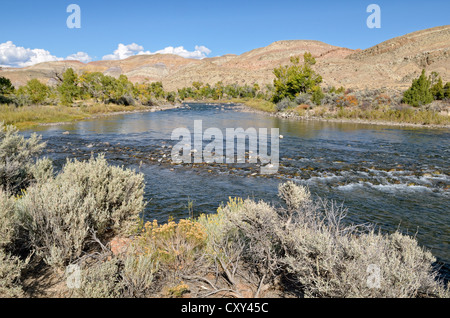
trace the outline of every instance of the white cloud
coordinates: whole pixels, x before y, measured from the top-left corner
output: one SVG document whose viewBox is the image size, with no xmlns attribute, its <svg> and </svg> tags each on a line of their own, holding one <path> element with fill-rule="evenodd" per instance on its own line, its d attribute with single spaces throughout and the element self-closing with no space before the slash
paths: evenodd
<svg viewBox="0 0 450 318">
<path fill-rule="evenodd" d="M 212 51 L 206 47 L 204 46 L 197 46 L 196 45 L 195 50 L 203 53 L 207 55 L 209 55 Z"/>
<path fill-rule="evenodd" d="M 75 54 L 70 55 L 65 59 L 68 60 L 76 60 L 84 63 L 88 63 L 92 61 L 92 59 L 87 53 L 83 52 L 78 52 Z"/>
<path fill-rule="evenodd" d="M 125 59 L 132 56 L 137 54 L 142 51 L 143 51 L 144 48 L 134 43 L 127 45 L 120 43 L 117 49 L 115 50 L 113 54 L 105 55 L 102 60 L 118 60 Z"/>
<path fill-rule="evenodd" d="M 63 59 L 59 58 L 50 54 L 50 52 L 43 49 L 32 49 L 21 47 L 16 46 L 12 41 L 8 41 L 4 43 L 0 43 L 0 65 L 6 66 L 19 67 L 24 67 L 43 62 L 54 61 L 58 61 Z"/>
<path fill-rule="evenodd" d="M 4 43 L 0 43 L 0 66 L 13 67 L 25 67 L 44 62 L 70 60 L 77 60 L 86 63 L 91 62 L 92 58 L 85 52 L 79 52 L 70 55 L 65 58 L 52 55 L 48 50 L 37 48 L 33 49 L 16 46 L 11 40 Z M 185 58 L 200 59 L 206 58 L 211 52 L 211 50 L 204 46 L 196 46 L 193 51 L 186 50 L 183 46 L 175 47 L 170 46 L 156 52 L 144 51 L 144 47 L 134 43 L 126 45 L 120 43 L 115 51 L 111 54 L 103 56 L 103 60 L 121 60 L 136 55 L 172 54 L 180 56 Z"/>
<path fill-rule="evenodd" d="M 153 53 L 145 53 L 148 54 L 171 54 L 178 55 L 185 58 L 202 59 L 206 57 L 211 53 L 211 50 L 210 50 L 204 46 L 195 46 L 195 50 L 193 51 L 189 51 L 187 50 L 182 46 L 174 48 L 175 47 L 166 47 L 165 49 L 157 51 Z"/>
<path fill-rule="evenodd" d="M 4 43 L 0 43 L 0 66 L 19 67 L 25 67 L 44 62 L 57 61 L 61 61 L 66 59 L 52 55 L 49 51 L 42 49 L 33 49 L 16 46 L 12 41 L 8 41 Z M 88 62 L 92 60 L 87 53 L 83 52 L 78 52 L 67 57 L 66 60 L 78 60 L 82 62 Z"/>
<path fill-rule="evenodd" d="M 202 59 L 206 57 L 211 53 L 211 50 L 204 46 L 195 46 L 195 51 L 190 51 L 186 50 L 183 46 L 178 47 L 174 47 L 170 46 L 158 51 L 152 52 L 148 51 L 144 51 L 143 47 L 135 43 L 127 45 L 120 43 L 116 49 L 113 54 L 105 55 L 102 60 L 116 60 L 125 59 L 131 56 L 138 55 L 143 55 L 166 54 L 171 54 L 178 55 L 185 58 Z"/>
</svg>

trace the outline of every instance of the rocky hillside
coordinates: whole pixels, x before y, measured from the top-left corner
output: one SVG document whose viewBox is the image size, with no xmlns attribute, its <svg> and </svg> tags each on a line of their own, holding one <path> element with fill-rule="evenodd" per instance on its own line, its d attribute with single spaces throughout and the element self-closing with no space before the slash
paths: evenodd
<svg viewBox="0 0 450 318">
<path fill-rule="evenodd" d="M 428 72 L 435 71 L 440 73 L 445 81 L 450 81 L 450 25 L 415 32 L 392 39 L 365 50 L 354 50 L 333 46 L 322 42 L 301 40 L 276 42 L 266 47 L 256 49 L 240 55 L 228 55 L 200 60 L 187 59 L 174 55 L 140 55 L 117 61 L 97 61 L 86 64 L 75 61 L 47 62 L 20 69 L 0 69 L 0 75 L 11 79 L 16 87 L 25 84 L 29 79 L 37 78 L 49 84 L 56 83 L 55 76 L 70 67 L 81 73 L 85 71 L 99 71 L 112 76 L 126 75 L 132 82 L 155 81 L 162 81 L 166 89 L 171 90 L 191 85 L 194 80 L 212 84 L 217 82 L 247 84 L 257 83 L 261 85 L 272 83 L 273 79 L 272 70 L 277 66 L 288 63 L 291 56 L 301 55 L 305 52 L 311 52 L 317 59 L 316 69 L 323 76 L 325 85 L 341 86 L 357 89 L 385 87 L 403 89 L 409 86 L 412 79 L 418 76 L 424 67 Z"/>
</svg>

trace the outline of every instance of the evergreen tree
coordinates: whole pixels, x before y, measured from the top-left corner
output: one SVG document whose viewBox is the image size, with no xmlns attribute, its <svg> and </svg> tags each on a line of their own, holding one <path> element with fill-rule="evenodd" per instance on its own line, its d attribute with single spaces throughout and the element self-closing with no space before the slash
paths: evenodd
<svg viewBox="0 0 450 318">
<path fill-rule="evenodd" d="M 445 97 L 445 92 L 443 82 L 441 77 L 439 77 L 436 82 L 431 88 L 431 92 L 434 97 L 434 99 L 439 100 L 443 100 Z"/>
<path fill-rule="evenodd" d="M 450 99 L 450 82 L 447 82 L 445 86 L 444 87 L 444 98 L 449 99 Z"/>
<path fill-rule="evenodd" d="M 422 73 L 418 79 L 413 80 L 412 86 L 408 90 L 404 92 L 403 102 L 416 107 L 424 105 L 431 103 L 434 99 L 433 95 L 430 88 L 431 86 L 431 81 L 426 77 L 425 70 L 422 70 Z"/>
<path fill-rule="evenodd" d="M 5 96 L 10 94 L 13 93 L 14 89 L 14 87 L 9 79 L 4 77 L 0 77 L 0 95 L 1 95 Z"/>
</svg>

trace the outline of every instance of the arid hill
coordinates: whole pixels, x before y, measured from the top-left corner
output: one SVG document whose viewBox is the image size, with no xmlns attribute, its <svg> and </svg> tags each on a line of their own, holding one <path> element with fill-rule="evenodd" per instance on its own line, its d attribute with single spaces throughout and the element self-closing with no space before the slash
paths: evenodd
<svg viewBox="0 0 450 318">
<path fill-rule="evenodd" d="M 383 42 L 365 50 L 354 50 L 333 46 L 322 42 L 308 40 L 280 41 L 273 43 L 266 47 L 256 49 L 240 55 L 228 55 L 200 60 L 183 58 L 175 55 L 140 55 L 117 61 L 97 61 L 86 64 L 74 61 L 47 62 L 20 69 L 8 68 L 0 70 L 0 75 L 9 78 L 15 86 L 24 85 L 29 79 L 36 78 L 48 84 L 56 83 L 55 75 L 70 67 L 80 73 L 87 71 L 99 71 L 108 75 L 117 76 L 124 73 L 132 82 L 155 81 L 162 81 L 166 89 L 171 90 L 191 85 L 193 81 L 214 84 L 220 81 L 226 84 L 236 83 L 241 84 L 250 84 L 257 83 L 262 86 L 273 82 L 272 68 L 288 63 L 291 56 L 303 55 L 304 52 L 311 52 L 317 61 L 315 68 L 324 77 L 324 84 L 356 89 L 388 87 L 395 89 L 404 89 L 410 85 L 412 79 L 418 76 L 424 67 L 429 72 L 436 71 L 440 73 L 445 81 L 450 81 L 450 25 L 415 32 Z"/>
</svg>

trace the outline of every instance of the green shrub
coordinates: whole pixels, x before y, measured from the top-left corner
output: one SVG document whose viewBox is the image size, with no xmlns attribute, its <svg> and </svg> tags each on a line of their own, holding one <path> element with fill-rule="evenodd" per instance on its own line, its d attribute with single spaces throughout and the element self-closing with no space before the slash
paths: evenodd
<svg viewBox="0 0 450 318">
<path fill-rule="evenodd" d="M 321 86 L 314 86 L 311 90 L 312 94 L 311 101 L 316 105 L 321 105 L 323 99 L 325 95 L 320 87 Z"/>
<path fill-rule="evenodd" d="M 178 278 L 184 275 L 192 275 L 192 273 L 199 273 L 203 264 L 204 249 L 206 244 L 206 234 L 202 225 L 197 222 L 185 219 L 177 223 L 172 220 L 165 224 L 160 225 L 156 220 L 145 224 L 141 235 L 136 238 L 136 247 L 139 253 L 149 257 L 162 269 L 162 275 L 172 283 L 176 282 Z"/>
</svg>

